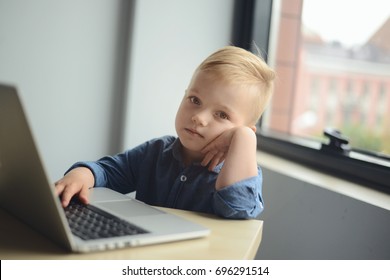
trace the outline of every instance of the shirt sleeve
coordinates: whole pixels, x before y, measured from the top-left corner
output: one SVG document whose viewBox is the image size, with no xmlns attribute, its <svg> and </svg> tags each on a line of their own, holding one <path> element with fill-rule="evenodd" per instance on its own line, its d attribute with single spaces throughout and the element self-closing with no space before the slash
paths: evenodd
<svg viewBox="0 0 390 280">
<path fill-rule="evenodd" d="M 94 176 L 95 182 L 93 187 L 107 187 L 122 193 L 127 193 L 131 192 L 135 190 L 135 186 L 130 182 L 134 181 L 129 177 L 128 155 L 125 153 L 114 156 L 107 156 L 102 158 L 97 161 L 90 161 L 78 162 L 71 166 L 67 172 L 74 168 L 81 167 L 85 167 L 91 170 Z"/>
<path fill-rule="evenodd" d="M 96 161 L 86 161 L 78 162 L 71 166 L 67 172 L 77 167 L 88 167 L 94 175 L 95 181 L 94 187 L 107 187 L 123 194 L 137 191 L 137 186 L 139 185 L 140 175 L 147 176 L 148 172 L 153 169 L 150 164 L 150 162 L 154 162 L 157 154 L 160 150 L 164 149 L 166 143 L 170 143 L 176 138 L 167 136 L 167 137 L 152 139 L 122 153 L 117 154 L 113 156 L 106 156 Z M 148 165 L 150 169 L 146 169 Z"/>
<path fill-rule="evenodd" d="M 248 219 L 255 218 L 262 212 L 264 208 L 262 196 L 262 172 L 260 168 L 258 168 L 258 175 L 253 177 L 248 178 L 226 187 L 216 192 L 214 196 L 214 210 L 216 214 L 226 218 L 237 219 Z"/>
</svg>

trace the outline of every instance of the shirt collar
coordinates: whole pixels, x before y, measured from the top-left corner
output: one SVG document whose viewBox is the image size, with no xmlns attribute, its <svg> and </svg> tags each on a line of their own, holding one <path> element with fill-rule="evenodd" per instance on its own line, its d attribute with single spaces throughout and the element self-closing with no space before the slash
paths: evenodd
<svg viewBox="0 0 390 280">
<path fill-rule="evenodd" d="M 171 144 L 172 154 L 173 152 L 173 157 L 180 162 L 183 162 L 181 151 L 182 147 L 182 145 L 179 139 L 180 138 L 176 138 L 172 145 Z"/>
</svg>

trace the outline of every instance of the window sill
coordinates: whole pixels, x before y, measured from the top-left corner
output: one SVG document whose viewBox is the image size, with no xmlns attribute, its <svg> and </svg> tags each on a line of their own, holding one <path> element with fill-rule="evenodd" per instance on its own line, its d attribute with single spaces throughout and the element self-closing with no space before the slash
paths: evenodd
<svg viewBox="0 0 390 280">
<path fill-rule="evenodd" d="M 379 191 L 375 189 L 369 188 L 363 185 L 336 177 L 330 175 L 310 168 L 306 166 L 263 151 L 258 151 L 257 157 L 259 165 L 262 167 L 305 182 L 342 194 L 367 203 L 389 210 L 390 210 L 390 194 Z"/>
</svg>

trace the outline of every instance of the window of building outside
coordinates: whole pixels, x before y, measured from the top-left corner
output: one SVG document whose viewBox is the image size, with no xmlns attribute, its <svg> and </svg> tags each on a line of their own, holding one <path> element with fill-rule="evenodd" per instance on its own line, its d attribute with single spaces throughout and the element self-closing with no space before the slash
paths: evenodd
<svg viewBox="0 0 390 280">
<path fill-rule="evenodd" d="M 290 137 L 316 141 L 322 144 L 328 140 L 323 133 L 325 128 L 332 128 L 341 132 L 349 141 L 349 146 L 355 151 L 370 155 L 375 155 L 389 167 L 390 145 L 390 0 L 273 0 L 268 51 L 268 62 L 276 71 L 278 76 L 272 101 L 262 120 L 261 130 L 277 132 Z"/>
<path fill-rule="evenodd" d="M 278 30 L 271 30 L 271 34 L 278 35 L 274 39 L 275 49 L 274 66 L 278 75 L 278 79 L 272 103 L 262 124 L 264 128 L 306 138 L 322 139 L 324 128 L 331 127 L 340 131 L 348 138 L 352 147 L 384 154 L 390 155 L 390 0 L 363 0 L 359 1 L 349 0 L 285 0 L 279 2 L 277 20 L 271 27 Z"/>
<path fill-rule="evenodd" d="M 306 138 L 322 139 L 324 127 L 331 127 L 340 131 L 348 138 L 352 147 L 384 154 L 390 155 L 390 2 L 386 0 L 364 0 L 360 1 L 348 0 L 285 0 L 279 2 L 279 6 L 277 18 L 278 22 L 274 23 L 271 32 L 278 35 L 273 41 L 276 52 L 274 59 L 274 66 L 278 75 L 278 79 L 272 103 L 262 125 L 265 128 Z"/>
</svg>

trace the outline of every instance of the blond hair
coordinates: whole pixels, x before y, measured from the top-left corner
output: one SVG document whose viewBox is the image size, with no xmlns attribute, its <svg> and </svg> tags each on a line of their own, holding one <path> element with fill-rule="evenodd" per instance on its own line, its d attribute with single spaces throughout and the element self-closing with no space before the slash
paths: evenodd
<svg viewBox="0 0 390 280">
<path fill-rule="evenodd" d="M 238 47 L 231 46 L 227 46 L 218 50 L 205 59 L 198 67 L 195 72 L 202 71 L 208 72 L 216 80 L 229 83 L 250 86 L 255 86 L 258 88 L 254 105 L 251 111 L 253 114 L 252 121 L 254 125 L 259 120 L 267 105 L 273 93 L 274 81 L 276 74 L 265 62 L 260 55 L 256 55 L 248 51 Z"/>
</svg>

